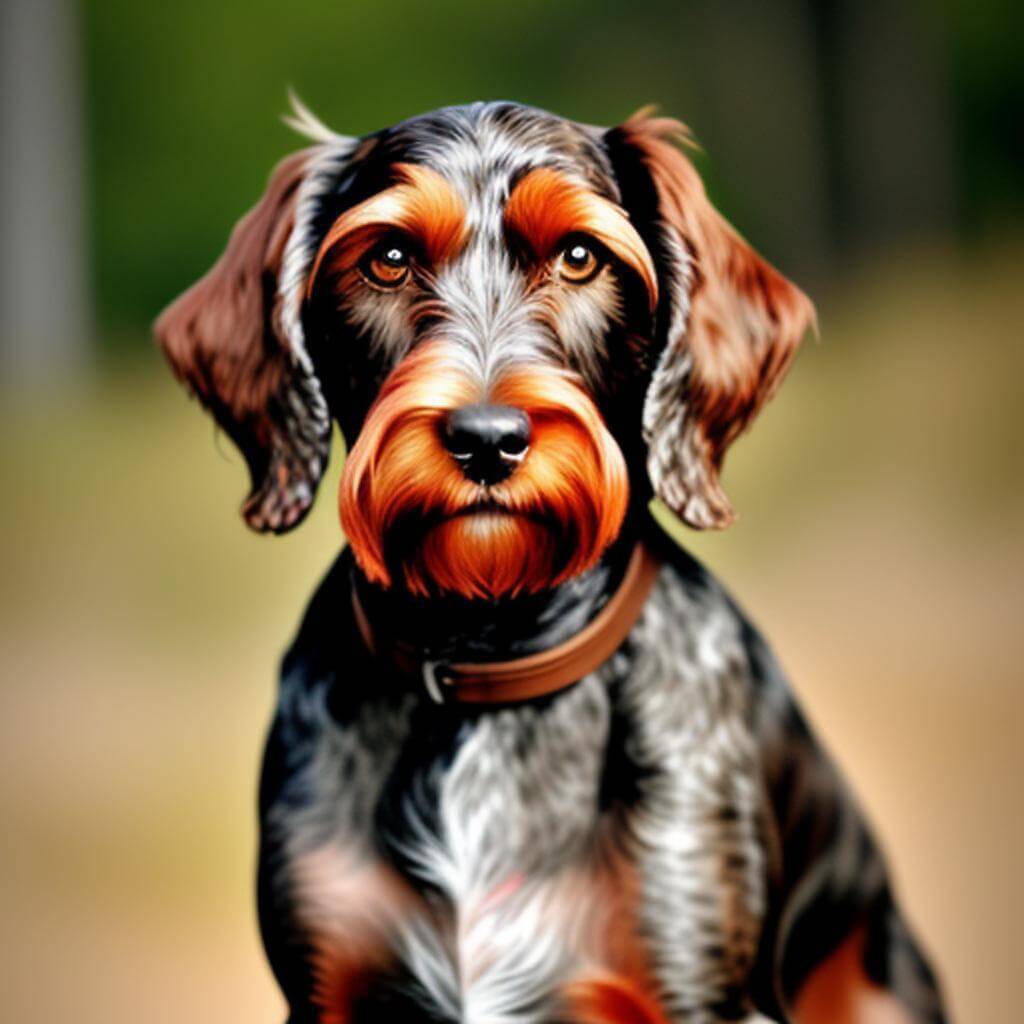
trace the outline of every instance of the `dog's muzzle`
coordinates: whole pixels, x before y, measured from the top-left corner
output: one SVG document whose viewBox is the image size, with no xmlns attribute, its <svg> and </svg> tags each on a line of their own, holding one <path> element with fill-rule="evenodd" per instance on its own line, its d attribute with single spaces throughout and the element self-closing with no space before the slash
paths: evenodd
<svg viewBox="0 0 1024 1024">
<path fill-rule="evenodd" d="M 578 379 L 560 367 L 535 364 L 508 367 L 486 385 L 465 372 L 451 345 L 441 341 L 422 343 L 400 362 L 385 382 L 346 461 L 340 485 L 340 517 L 359 566 L 370 580 L 385 587 L 397 584 L 422 597 L 443 593 L 483 599 L 544 591 L 593 566 L 620 531 L 628 503 L 629 486 L 624 457 L 595 404 Z"/>
</svg>

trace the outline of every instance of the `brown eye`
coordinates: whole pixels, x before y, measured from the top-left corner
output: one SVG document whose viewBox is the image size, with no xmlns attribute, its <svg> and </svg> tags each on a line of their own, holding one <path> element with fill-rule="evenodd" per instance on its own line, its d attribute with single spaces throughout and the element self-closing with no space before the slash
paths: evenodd
<svg viewBox="0 0 1024 1024">
<path fill-rule="evenodd" d="M 591 280 L 596 274 L 603 262 L 592 247 L 585 242 L 577 239 L 567 243 L 561 252 L 558 262 L 558 271 L 563 279 L 574 284 L 582 284 Z"/>
<path fill-rule="evenodd" d="M 410 256 L 408 250 L 398 242 L 390 241 L 371 251 L 361 265 L 362 274 L 372 284 L 381 288 L 394 289 L 404 284 L 410 273 Z"/>
</svg>

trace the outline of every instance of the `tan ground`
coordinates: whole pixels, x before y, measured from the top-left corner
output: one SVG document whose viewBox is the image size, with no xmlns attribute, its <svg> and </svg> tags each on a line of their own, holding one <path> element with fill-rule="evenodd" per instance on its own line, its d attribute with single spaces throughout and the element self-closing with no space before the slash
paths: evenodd
<svg viewBox="0 0 1024 1024">
<path fill-rule="evenodd" d="M 12 1021 L 278 1023 L 284 1010 L 260 954 L 251 899 L 256 761 L 272 702 L 276 661 L 316 579 L 341 541 L 332 507 L 336 464 L 309 525 L 290 538 L 269 541 L 248 535 L 234 512 L 244 491 L 241 461 L 151 363 L 102 373 L 77 395 L 27 396 L 3 412 L 0 470 L 8 492 L 0 518 L 0 771 L 0 883 L 4 1018 Z M 1024 248 L 1009 245 L 968 262 L 904 257 L 851 279 L 822 315 L 822 345 L 810 343 L 775 406 L 734 454 L 726 479 L 743 521 L 726 536 L 688 538 L 765 628 L 817 726 L 851 777 L 888 848 L 911 917 L 935 955 L 959 1021 L 985 1023 L 1017 1020 L 1024 823 L 1020 793 L 1024 723 L 1020 623 L 1022 587 L 1021 381 L 1024 376 Z"/>
</svg>

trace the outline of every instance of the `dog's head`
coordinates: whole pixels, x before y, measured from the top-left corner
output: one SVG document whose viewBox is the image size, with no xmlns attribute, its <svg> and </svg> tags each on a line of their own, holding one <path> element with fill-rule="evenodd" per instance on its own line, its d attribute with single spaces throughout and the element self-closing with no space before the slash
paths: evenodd
<svg viewBox="0 0 1024 1024">
<path fill-rule="evenodd" d="M 607 131 L 506 102 L 440 110 L 358 140 L 335 135 L 299 107 L 296 123 L 316 144 L 279 164 L 260 203 L 239 223 L 218 265 L 163 313 L 155 329 L 169 361 L 245 454 L 254 484 L 242 512 L 254 529 L 284 531 L 295 525 L 309 508 L 328 453 L 331 417 L 337 419 L 350 447 L 341 482 L 341 518 L 358 562 L 369 579 L 421 593 L 450 592 L 478 598 L 542 590 L 589 568 L 617 536 L 629 505 L 656 495 L 693 528 L 726 527 L 734 516 L 718 480 L 724 452 L 777 387 L 814 315 L 807 298 L 754 252 L 714 210 L 692 165 L 673 142 L 687 139 L 681 124 L 642 113 Z"/>
</svg>

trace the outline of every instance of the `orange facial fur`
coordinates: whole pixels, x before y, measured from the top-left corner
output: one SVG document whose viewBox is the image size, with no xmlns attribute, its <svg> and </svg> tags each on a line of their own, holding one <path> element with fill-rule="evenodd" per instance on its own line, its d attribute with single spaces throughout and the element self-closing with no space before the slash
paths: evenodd
<svg viewBox="0 0 1024 1024">
<path fill-rule="evenodd" d="M 320 246 L 309 277 L 308 293 L 312 290 L 323 261 L 333 251 L 332 263 L 337 271 L 345 271 L 383 232 L 399 228 L 418 242 L 429 263 L 434 266 L 456 254 L 465 238 L 464 208 L 461 200 L 446 180 L 436 172 L 424 166 L 412 164 L 396 164 L 393 169 L 399 182 L 346 211 L 331 227 Z"/>
<path fill-rule="evenodd" d="M 475 599 L 543 590 L 591 567 L 619 532 L 628 502 L 628 479 L 623 457 L 592 401 L 570 376 L 554 368 L 533 368 L 506 374 L 489 390 L 487 401 L 521 407 L 531 419 L 532 437 L 527 457 L 510 478 L 486 488 L 467 479 L 442 445 L 440 431 L 448 411 L 483 398 L 446 356 L 442 342 L 423 343 L 392 372 L 371 410 L 343 469 L 340 491 L 340 519 L 358 562 L 370 580 L 391 587 L 395 572 L 412 593 L 450 592 Z"/>
<path fill-rule="evenodd" d="M 552 255 L 556 245 L 570 233 L 579 232 L 592 236 L 606 246 L 614 255 L 637 273 L 646 288 L 651 308 L 656 305 L 658 294 L 657 278 L 649 251 L 621 208 L 582 185 L 576 183 L 551 168 L 537 168 L 521 179 L 512 191 L 505 209 L 505 226 L 529 245 L 537 256 L 545 259 Z"/>
</svg>

